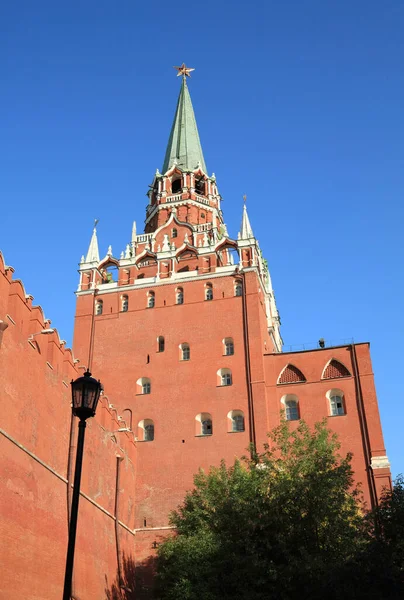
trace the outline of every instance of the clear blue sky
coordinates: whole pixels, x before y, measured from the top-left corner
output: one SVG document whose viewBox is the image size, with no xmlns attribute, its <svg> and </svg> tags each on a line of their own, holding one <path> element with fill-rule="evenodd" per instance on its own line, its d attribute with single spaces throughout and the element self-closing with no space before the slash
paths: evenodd
<svg viewBox="0 0 404 600">
<path fill-rule="evenodd" d="M 216 173 L 229 232 L 236 236 L 242 212 L 242 195 L 246 192 L 251 223 L 268 260 L 280 310 L 285 345 L 349 338 L 370 342 L 385 439 L 394 474 L 404 470 L 402 432 L 404 405 L 401 378 L 403 374 L 403 206 L 404 4 L 398 0 L 282 0 L 189 3 L 75 0 L 68 2 L 16 0 L 0 6 L 0 109 L 1 131 L 0 157 L 1 247 L 7 260 L 66 340 L 71 343 L 77 282 L 76 264 L 87 249 L 94 217 L 98 217 L 101 254 L 111 243 L 117 256 L 129 240 L 134 218 L 142 230 L 147 188 L 157 167 L 161 168 L 180 83 L 171 66 L 185 62 L 196 69 L 189 83 L 208 169 Z"/>
</svg>

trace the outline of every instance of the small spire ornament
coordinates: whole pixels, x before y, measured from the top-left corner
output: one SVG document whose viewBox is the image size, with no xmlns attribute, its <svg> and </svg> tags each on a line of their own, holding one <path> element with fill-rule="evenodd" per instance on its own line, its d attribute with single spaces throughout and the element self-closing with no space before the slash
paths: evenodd
<svg viewBox="0 0 404 600">
<path fill-rule="evenodd" d="M 185 63 L 184 63 L 180 66 L 176 66 L 172 67 L 174 68 L 178 71 L 177 76 L 183 76 L 184 80 L 186 77 L 190 77 L 190 72 L 194 71 L 196 69 L 186 67 Z"/>
</svg>

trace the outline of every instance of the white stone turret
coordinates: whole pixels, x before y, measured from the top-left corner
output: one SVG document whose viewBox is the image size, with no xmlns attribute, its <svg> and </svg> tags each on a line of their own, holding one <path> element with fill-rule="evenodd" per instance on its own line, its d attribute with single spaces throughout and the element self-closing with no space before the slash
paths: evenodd
<svg viewBox="0 0 404 600">
<path fill-rule="evenodd" d="M 132 231 L 131 242 L 134 243 L 136 242 L 137 232 L 137 230 L 136 221 L 133 221 Z"/>
<path fill-rule="evenodd" d="M 100 261 L 99 254 L 98 242 L 96 229 L 97 221 L 96 222 L 93 231 L 89 247 L 85 261 L 87 263 L 92 263 L 96 262 L 97 263 Z"/>
<path fill-rule="evenodd" d="M 254 236 L 247 212 L 246 203 L 244 203 L 243 213 L 240 231 L 238 235 L 238 238 L 244 240 L 254 238 Z"/>
</svg>

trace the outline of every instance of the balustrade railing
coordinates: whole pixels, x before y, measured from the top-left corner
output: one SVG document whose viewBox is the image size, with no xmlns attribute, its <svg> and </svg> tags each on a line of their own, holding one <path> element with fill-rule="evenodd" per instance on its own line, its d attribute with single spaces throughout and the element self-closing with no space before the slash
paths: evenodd
<svg viewBox="0 0 404 600">
<path fill-rule="evenodd" d="M 204 223 L 206 224 L 201 224 L 194 226 L 196 231 L 199 232 L 206 232 L 211 230 L 212 228 L 212 223 Z"/>
<path fill-rule="evenodd" d="M 152 239 L 153 234 L 151 233 L 147 234 L 136 235 L 136 241 L 139 243 L 143 243 L 148 241 Z"/>
<path fill-rule="evenodd" d="M 196 199 L 197 201 L 202 203 L 208 205 L 210 204 L 208 199 L 207 199 L 202 196 L 196 194 Z"/>
<path fill-rule="evenodd" d="M 182 194 L 177 194 L 175 195 L 167 196 L 166 198 L 166 202 L 177 202 L 182 200 Z"/>
</svg>

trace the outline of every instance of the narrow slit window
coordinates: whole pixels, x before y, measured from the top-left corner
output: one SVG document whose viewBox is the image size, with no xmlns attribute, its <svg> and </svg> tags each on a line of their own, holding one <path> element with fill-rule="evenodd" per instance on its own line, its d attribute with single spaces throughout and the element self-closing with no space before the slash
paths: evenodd
<svg viewBox="0 0 404 600">
<path fill-rule="evenodd" d="M 178 288 L 176 292 L 176 304 L 180 304 L 179 305 L 184 303 L 184 293 L 182 288 Z"/>
<path fill-rule="evenodd" d="M 145 425 L 144 430 L 144 441 L 154 441 L 154 424 L 150 424 L 152 423 Z"/>
<path fill-rule="evenodd" d="M 154 292 L 150 291 L 148 294 L 147 305 L 148 308 L 154 308 L 155 306 L 155 296 Z"/>
<path fill-rule="evenodd" d="M 225 350 L 224 354 L 227 356 L 235 355 L 234 354 L 234 342 L 232 338 L 225 338 L 224 347 L 225 345 Z"/>
<path fill-rule="evenodd" d="M 212 424 L 212 420 L 210 419 L 204 419 L 201 423 L 201 434 L 204 435 L 212 435 L 213 429 Z"/>
<path fill-rule="evenodd" d="M 190 348 L 189 344 L 182 344 L 180 348 L 181 348 L 181 360 L 186 361 L 190 360 Z"/>
<path fill-rule="evenodd" d="M 97 300 L 96 303 L 96 312 L 95 310 L 96 315 L 101 315 L 103 312 L 103 301 L 101 300 Z"/>
</svg>

